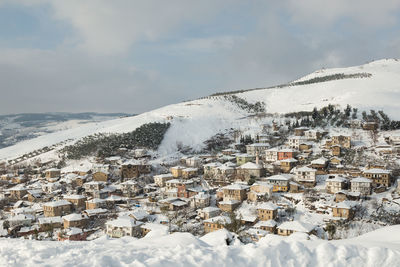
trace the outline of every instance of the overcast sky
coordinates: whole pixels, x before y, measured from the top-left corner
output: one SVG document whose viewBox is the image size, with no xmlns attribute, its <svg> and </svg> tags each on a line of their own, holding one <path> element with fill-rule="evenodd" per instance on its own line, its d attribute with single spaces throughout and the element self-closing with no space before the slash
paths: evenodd
<svg viewBox="0 0 400 267">
<path fill-rule="evenodd" d="M 71 112 L 87 111 L 140 113 L 168 104 L 196 98 L 220 91 L 269 86 L 293 80 L 318 69 L 362 64 L 375 59 L 400 57 L 400 0 L 377 1 L 373 0 L 270 0 L 192 0 L 0 0 L 0 114 L 30 112 L 64 111 Z"/>
</svg>

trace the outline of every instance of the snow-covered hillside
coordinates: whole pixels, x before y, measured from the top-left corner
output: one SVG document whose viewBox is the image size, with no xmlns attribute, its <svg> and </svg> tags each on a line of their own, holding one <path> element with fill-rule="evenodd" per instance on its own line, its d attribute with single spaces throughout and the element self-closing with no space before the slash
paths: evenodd
<svg viewBox="0 0 400 267">
<path fill-rule="evenodd" d="M 52 133 L 5 148 L 0 150 L 0 159 L 11 159 L 29 152 L 67 140 L 71 143 L 85 136 L 100 132 L 107 133 L 119 133 L 132 131 L 144 123 L 170 121 L 171 125 L 160 148 L 160 153 L 170 153 L 175 151 L 178 143 L 196 148 L 200 148 L 205 140 L 219 132 L 225 131 L 231 128 L 244 129 L 256 127 L 261 123 L 268 122 L 268 118 L 256 121 L 254 117 L 249 117 L 249 112 L 242 109 L 222 96 L 215 96 L 166 106 L 137 116 L 118 119 L 103 122 L 87 124 L 80 127 Z M 366 73 L 370 77 L 340 79 L 303 85 L 287 86 L 256 90 L 235 94 L 250 103 L 261 101 L 265 103 L 267 113 L 283 113 L 297 111 L 311 110 L 315 107 L 322 107 L 333 103 L 344 107 L 348 104 L 361 110 L 382 109 L 393 119 L 400 119 L 398 102 L 400 98 L 400 62 L 393 59 L 376 61 L 360 66 L 336 69 L 330 69 L 317 71 L 298 80 L 305 81 L 313 78 L 327 76 L 335 74 L 353 74 Z"/>
<path fill-rule="evenodd" d="M 109 240 L 104 237 L 93 241 L 69 242 L 35 241 L 11 239 L 0 239 L 0 266 L 34 266 L 38 265 L 55 266 L 383 266 L 400 266 L 400 226 L 397 225 L 383 228 L 353 239 L 334 241 L 327 241 L 314 238 L 307 240 L 307 234 L 294 234 L 288 238 L 275 235 L 269 235 L 263 238 L 256 244 L 241 245 L 238 241 L 227 247 L 225 239 L 230 234 L 223 229 L 209 234 L 199 239 L 188 233 L 176 233 L 164 236 L 156 235 L 150 235 L 140 239 L 136 239 L 129 237 L 119 239 Z"/>
</svg>

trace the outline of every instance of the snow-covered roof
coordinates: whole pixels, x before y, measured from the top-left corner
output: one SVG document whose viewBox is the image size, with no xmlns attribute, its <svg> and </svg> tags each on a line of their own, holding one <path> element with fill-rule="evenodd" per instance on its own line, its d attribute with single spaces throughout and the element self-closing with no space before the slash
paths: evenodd
<svg viewBox="0 0 400 267">
<path fill-rule="evenodd" d="M 227 224 L 231 223 L 231 219 L 229 217 L 225 216 L 221 216 L 223 215 L 219 216 L 218 216 L 210 218 L 206 220 L 204 220 L 204 222 L 211 223 Z"/>
<path fill-rule="evenodd" d="M 60 216 L 57 216 L 53 217 L 46 217 L 38 218 L 39 225 L 40 224 L 45 224 L 56 223 L 60 223 L 62 224 L 63 222 L 62 218 Z"/>
<path fill-rule="evenodd" d="M 209 206 L 211 207 L 206 207 L 202 209 L 200 209 L 204 212 L 209 212 L 220 211 L 220 209 L 216 207 L 213 207 Z"/>
<path fill-rule="evenodd" d="M 66 195 L 65 194 L 64 199 L 74 199 L 72 200 L 86 199 L 86 197 L 82 195 L 78 195 L 77 194 L 73 195 Z"/>
<path fill-rule="evenodd" d="M 272 180 L 276 180 L 289 181 L 291 178 L 292 177 L 284 174 L 277 174 L 279 175 L 274 175 L 266 178 L 264 179 L 268 181 Z"/>
<path fill-rule="evenodd" d="M 254 226 L 255 228 L 264 227 L 262 226 L 267 227 L 275 227 L 277 224 L 278 223 L 274 220 L 269 220 L 265 221 L 261 221 L 257 222 Z"/>
<path fill-rule="evenodd" d="M 322 157 L 319 158 L 315 160 L 311 161 L 311 164 L 322 165 L 326 164 L 328 160 L 326 158 Z"/>
<path fill-rule="evenodd" d="M 311 224 L 298 221 L 287 221 L 289 222 L 285 222 L 278 226 L 278 229 L 290 230 L 298 232 L 301 232 L 308 233 L 310 232 L 317 227 Z"/>
<path fill-rule="evenodd" d="M 368 169 L 364 171 L 364 173 L 375 174 L 389 174 L 392 172 L 389 170 L 387 170 L 379 168 L 371 168 L 373 169 Z"/>
<path fill-rule="evenodd" d="M 71 205 L 71 203 L 69 201 L 65 200 L 60 200 L 56 201 L 48 202 L 44 203 L 44 206 L 53 207 L 63 206 L 67 205 Z"/>
<path fill-rule="evenodd" d="M 78 221 L 83 220 L 88 218 L 87 215 L 83 214 L 79 214 L 73 213 L 62 217 L 64 220 L 69 221 Z"/>
<path fill-rule="evenodd" d="M 305 166 L 302 167 L 296 168 L 295 167 L 293 171 L 296 172 L 315 172 L 318 170 Z"/>
<path fill-rule="evenodd" d="M 93 209 L 85 210 L 85 213 L 89 216 L 93 216 L 95 215 L 107 213 L 108 211 L 107 209 L 99 208 L 95 209 Z"/>
<path fill-rule="evenodd" d="M 238 168 L 243 169 L 261 169 L 262 167 L 258 164 L 256 164 L 252 162 L 248 162 L 244 164 L 238 167 Z"/>
<path fill-rule="evenodd" d="M 273 203 L 269 202 L 264 202 L 257 206 L 257 209 L 268 210 L 277 210 L 279 207 Z"/>
<path fill-rule="evenodd" d="M 109 221 L 105 224 L 113 227 L 128 228 L 132 228 L 143 224 L 143 222 L 137 221 L 129 217 L 124 216 L 126 217 L 121 217 L 111 221 Z"/>
<path fill-rule="evenodd" d="M 372 183 L 372 181 L 370 179 L 362 177 L 356 177 L 358 178 L 351 179 L 351 183 Z"/>
<path fill-rule="evenodd" d="M 222 188 L 222 189 L 233 190 L 245 190 L 249 188 L 249 186 L 244 184 L 237 183 L 233 183 L 235 184 L 228 185 Z"/>
</svg>

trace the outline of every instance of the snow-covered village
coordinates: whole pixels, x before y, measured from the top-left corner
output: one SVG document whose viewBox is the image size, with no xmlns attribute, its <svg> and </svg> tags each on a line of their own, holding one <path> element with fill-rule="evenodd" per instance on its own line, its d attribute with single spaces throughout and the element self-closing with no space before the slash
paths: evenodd
<svg viewBox="0 0 400 267">
<path fill-rule="evenodd" d="M 238 1 L 234 0 L 204 1 L 170 0 L 24 1 L 0 0 L 0 266 L 307 266 L 400 266 L 400 1 L 341 0 L 333 1 Z"/>
</svg>

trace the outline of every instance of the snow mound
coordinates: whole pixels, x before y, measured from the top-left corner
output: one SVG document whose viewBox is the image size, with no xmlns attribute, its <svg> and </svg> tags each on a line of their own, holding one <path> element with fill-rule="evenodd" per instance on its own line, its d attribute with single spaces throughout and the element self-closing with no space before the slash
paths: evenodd
<svg viewBox="0 0 400 267">
<path fill-rule="evenodd" d="M 289 238 L 273 235 L 269 235 L 256 244 L 238 245 L 230 246 L 220 245 L 220 241 L 230 235 L 225 231 L 219 231 L 207 235 L 199 239 L 187 233 L 178 233 L 157 238 L 143 239 L 126 238 L 116 239 L 101 238 L 93 241 L 83 242 L 65 242 L 35 241 L 19 239 L 0 239 L 0 266 L 7 266 L 164 266 L 381 266 L 400 266 L 400 226 L 393 226 L 383 228 L 353 239 L 336 241 L 310 240 L 298 235 L 293 238 Z"/>
</svg>

